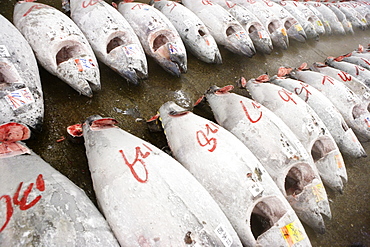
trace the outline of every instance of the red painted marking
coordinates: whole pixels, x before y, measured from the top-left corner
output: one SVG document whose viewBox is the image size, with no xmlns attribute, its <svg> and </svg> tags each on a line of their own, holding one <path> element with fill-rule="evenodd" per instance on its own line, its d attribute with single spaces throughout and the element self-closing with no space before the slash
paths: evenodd
<svg viewBox="0 0 370 247">
<path fill-rule="evenodd" d="M 247 0 L 245 1 L 251 4 L 253 4 L 257 2 L 254 0 Z"/>
<path fill-rule="evenodd" d="M 255 120 L 252 119 L 248 111 L 248 110 L 244 104 L 243 101 L 240 101 L 240 103 L 247 117 L 250 122 L 255 123 L 259 121 L 262 117 L 262 111 L 259 111 L 259 117 Z M 252 106 L 256 109 L 258 109 L 262 106 L 255 102 L 252 102 Z"/>
<path fill-rule="evenodd" d="M 143 3 L 138 4 L 134 5 L 131 9 L 133 10 L 137 8 L 139 9 L 143 8 L 141 7 L 147 5 Z"/>
<path fill-rule="evenodd" d="M 213 130 L 209 124 L 204 125 L 206 126 L 207 133 L 204 133 L 204 131 L 200 130 L 196 132 L 196 137 L 198 142 L 200 146 L 204 147 L 210 145 L 211 145 L 211 148 L 208 149 L 209 152 L 213 152 L 216 148 L 217 144 L 217 139 L 213 137 L 209 138 L 209 136 L 213 134 L 218 132 L 218 129 L 219 127 L 212 123 L 210 123 L 214 128 Z"/>
<path fill-rule="evenodd" d="M 271 1 L 267 0 L 263 0 L 263 1 L 268 7 L 272 7 L 273 5 L 273 3 Z"/>
<path fill-rule="evenodd" d="M 341 79 L 343 82 L 350 81 L 352 80 L 352 76 L 349 74 L 343 71 L 340 71 L 338 74 L 338 75 Z"/>
<path fill-rule="evenodd" d="M 19 207 L 20 210 L 27 210 L 29 209 L 39 202 L 42 197 L 43 196 L 39 195 L 33 200 L 29 203 L 27 203 L 28 199 L 28 197 L 33 188 L 34 184 L 35 183 L 31 183 L 23 193 L 22 197 L 19 201 L 19 195 L 20 195 L 23 184 L 23 182 L 21 182 L 18 187 L 12 198 L 10 195 L 4 195 L 0 197 L 0 200 L 4 198 L 6 205 L 6 219 L 0 230 L 1 233 L 5 228 L 9 222 L 13 214 L 14 209 L 12 204 Z M 36 188 L 40 191 L 44 191 L 45 189 L 45 185 L 42 174 L 41 175 L 40 173 L 36 179 Z"/>
<path fill-rule="evenodd" d="M 360 71 L 364 71 L 366 70 L 362 67 L 357 65 L 355 65 L 356 71 L 356 75 L 359 75 L 360 73 Z"/>
<path fill-rule="evenodd" d="M 4 195 L 0 197 L 0 202 L 2 198 L 3 199 L 5 200 L 6 208 L 6 218 L 4 223 L 0 229 L 0 234 L 3 231 L 9 222 L 13 214 L 13 209 L 11 201 L 11 197 L 8 195 Z"/>
<path fill-rule="evenodd" d="M 365 58 L 361 58 L 361 60 L 363 60 L 366 64 L 370 65 L 370 61 L 369 60 Z"/>
<path fill-rule="evenodd" d="M 35 9 L 40 9 L 48 7 L 47 5 L 41 4 L 37 4 L 32 6 L 23 14 L 23 17 L 27 16 L 29 13 Z"/>
<path fill-rule="evenodd" d="M 298 87 L 294 89 L 294 92 L 298 95 L 302 94 L 304 91 L 306 95 L 305 99 L 305 102 L 307 102 L 309 98 L 309 95 L 313 94 L 308 90 L 308 84 L 302 83 L 299 84 L 303 87 L 299 88 Z M 298 91 L 299 90 L 301 91 Z"/>
<path fill-rule="evenodd" d="M 226 1 L 226 4 L 228 8 L 232 8 L 236 6 L 238 4 L 235 3 L 231 3 L 233 2 Z"/>
<path fill-rule="evenodd" d="M 325 85 L 326 80 L 327 81 L 333 85 L 334 85 L 334 79 L 332 77 L 328 76 L 323 76 L 322 83 L 322 85 Z"/>
<path fill-rule="evenodd" d="M 208 0 L 202 0 L 202 4 L 205 5 L 213 5 L 212 1 Z"/>
<path fill-rule="evenodd" d="M 169 7 L 173 6 L 170 10 L 171 13 L 172 11 L 177 5 L 175 2 L 169 2 L 165 5 Z"/>
<path fill-rule="evenodd" d="M 83 1 L 82 3 L 82 7 L 85 8 L 89 7 L 87 6 L 92 6 L 104 0 L 91 0 L 86 4 L 87 1 Z"/>
<path fill-rule="evenodd" d="M 279 96 L 286 102 L 292 101 L 293 103 L 297 104 L 291 96 L 294 93 L 292 93 L 288 91 L 283 88 L 282 89 L 278 91 Z"/>
<path fill-rule="evenodd" d="M 132 174 L 138 182 L 142 183 L 146 183 L 148 179 L 148 171 L 147 171 L 145 163 L 143 159 L 147 158 L 151 153 L 152 150 L 146 145 L 144 143 L 143 146 L 149 150 L 150 151 L 148 151 L 144 153 L 141 151 L 141 147 L 135 147 L 136 152 L 134 161 L 131 163 L 127 160 L 126 156 L 123 151 L 124 150 L 119 150 L 120 154 L 121 153 L 125 163 L 129 168 Z M 145 179 L 140 178 L 138 174 L 136 172 L 134 168 L 137 162 L 140 162 L 142 165 L 145 171 Z"/>
</svg>

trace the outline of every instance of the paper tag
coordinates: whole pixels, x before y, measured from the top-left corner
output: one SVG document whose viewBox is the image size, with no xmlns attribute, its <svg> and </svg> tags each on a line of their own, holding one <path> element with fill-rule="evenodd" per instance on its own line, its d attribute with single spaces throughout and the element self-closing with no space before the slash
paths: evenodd
<svg viewBox="0 0 370 247">
<path fill-rule="evenodd" d="M 343 158 L 340 152 L 339 154 L 335 155 L 334 158 L 337 164 L 337 166 L 340 170 L 342 168 L 344 164 L 343 162 Z"/>
<path fill-rule="evenodd" d="M 317 20 L 318 27 L 319 26 L 323 26 L 322 22 L 319 20 Z"/>
<path fill-rule="evenodd" d="M 255 197 L 264 191 L 264 190 L 263 186 L 259 183 L 257 182 L 253 182 L 253 184 L 248 188 L 251 193 L 252 193 L 253 197 Z"/>
<path fill-rule="evenodd" d="M 6 100 L 12 108 L 14 110 L 16 110 L 21 107 L 25 105 L 30 104 L 35 102 L 35 100 L 32 94 L 29 89 L 29 88 L 26 87 L 26 88 L 19 89 L 9 93 L 5 98 Z"/>
<path fill-rule="evenodd" d="M 262 31 L 258 31 L 259 37 L 261 39 L 266 38 L 270 38 L 269 34 L 264 30 L 260 30 Z"/>
<path fill-rule="evenodd" d="M 285 28 L 281 28 L 281 33 L 285 36 L 287 36 L 287 33 Z"/>
<path fill-rule="evenodd" d="M 238 32 L 236 32 L 235 35 L 238 39 L 242 39 L 246 38 L 246 33 L 242 31 Z"/>
<path fill-rule="evenodd" d="M 224 246 L 229 247 L 233 244 L 233 241 L 229 233 L 227 232 L 222 224 L 219 224 L 214 231 L 216 231 L 215 232 L 221 241 L 224 245 Z"/>
<path fill-rule="evenodd" d="M 313 187 L 312 188 L 313 194 L 314 194 L 316 198 L 316 202 L 318 202 L 324 200 L 325 195 L 325 191 L 324 187 L 322 183 L 318 184 Z"/>
<path fill-rule="evenodd" d="M 369 99 L 370 95 L 370 93 L 369 92 L 365 92 L 363 95 L 363 98 L 368 99 Z"/>
<path fill-rule="evenodd" d="M 298 31 L 302 31 L 303 29 L 301 25 L 300 24 L 296 24 L 295 27 L 296 30 Z"/>
<path fill-rule="evenodd" d="M 0 45 L 0 57 L 5 57 L 3 58 L 7 57 L 10 57 L 10 54 L 7 49 L 5 45 Z"/>
<path fill-rule="evenodd" d="M 85 69 L 89 69 L 95 67 L 95 65 L 93 63 L 92 59 L 87 59 L 79 58 L 74 60 L 79 71 L 81 72 L 85 70 Z"/>
<path fill-rule="evenodd" d="M 175 54 L 179 53 L 179 49 L 180 50 L 176 44 L 171 42 L 172 43 L 168 43 L 168 47 L 170 54 Z"/>
<path fill-rule="evenodd" d="M 135 44 L 131 44 L 129 45 L 123 47 L 123 48 L 125 52 L 125 53 L 128 57 L 132 57 L 139 53 L 139 49 L 137 45 Z"/>
<path fill-rule="evenodd" d="M 304 237 L 300 228 L 297 224 L 296 221 L 293 221 L 293 222 L 281 228 L 280 229 L 282 234 L 284 238 L 288 244 L 288 246 L 292 246 L 296 243 L 299 242 L 304 239 Z"/>
</svg>

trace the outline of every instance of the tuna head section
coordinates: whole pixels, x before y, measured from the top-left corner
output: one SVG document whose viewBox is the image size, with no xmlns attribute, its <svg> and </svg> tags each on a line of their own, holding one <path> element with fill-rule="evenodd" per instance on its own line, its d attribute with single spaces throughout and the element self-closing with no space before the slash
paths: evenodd
<svg viewBox="0 0 370 247">
<path fill-rule="evenodd" d="M 105 216 L 117 238 L 122 246 L 168 246 L 179 245 L 183 246 L 197 244 L 204 246 L 242 246 L 237 234 L 220 208 L 204 188 L 184 167 L 169 155 L 147 142 L 115 126 L 117 122 L 111 118 L 103 118 L 99 116 L 92 116 L 85 121 L 83 128 L 85 141 L 86 153 L 98 202 Z"/>
<path fill-rule="evenodd" d="M 100 90 L 100 74 L 97 62 L 94 54 L 86 38 L 74 22 L 68 17 L 58 10 L 48 5 L 30 2 L 18 2 L 15 7 L 13 16 L 15 25 L 21 32 L 33 49 L 38 60 L 42 66 L 52 74 L 57 76 L 64 81 L 81 94 L 90 97 L 92 96 L 92 91 Z"/>
<path fill-rule="evenodd" d="M 178 32 L 166 16 L 152 6 L 142 3 L 129 2 L 127 3 L 121 2 L 118 6 L 119 11 L 129 23 L 138 37 L 146 54 L 150 56 L 165 70 L 171 74 L 178 76 L 182 73 L 186 73 L 187 69 L 187 56 L 185 47 Z"/>
<path fill-rule="evenodd" d="M 215 63 L 220 64 L 222 63 L 222 59 L 216 42 L 203 22 L 190 10 L 184 6 L 180 4 L 173 1 L 157 1 L 154 5 L 157 9 L 161 11 L 170 21 L 174 26 L 178 32 L 182 39 L 187 49 L 195 56 L 202 61 L 209 63 Z"/>
<path fill-rule="evenodd" d="M 294 224 L 300 233 L 299 243 L 303 245 L 310 245 L 297 216 L 265 169 L 253 154 L 240 140 L 227 130 L 209 120 L 194 114 L 177 105 L 173 102 L 167 102 L 160 107 L 159 111 L 164 130 L 170 147 L 175 158 L 196 177 L 201 184 L 206 188 L 223 210 L 238 234 L 244 246 L 259 246 L 284 245 L 285 241 L 281 231 L 290 224 Z"/>
<path fill-rule="evenodd" d="M 318 232 L 325 232 L 324 221 L 322 215 L 331 216 L 328 200 L 318 172 L 312 160 L 302 144 L 288 126 L 283 121 L 267 108 L 257 102 L 243 96 L 228 92 L 224 88 L 220 89 L 214 88 L 207 92 L 206 97 L 211 107 L 217 121 L 241 140 L 253 153 L 257 157 L 273 179 L 278 187 L 302 221 L 306 223 Z M 315 190 L 316 190 L 321 192 L 319 201 Z"/>
<path fill-rule="evenodd" d="M 91 45 L 95 53 L 99 59 L 130 82 L 136 85 L 139 79 L 147 78 L 147 63 L 144 51 L 133 29 L 126 20 L 115 8 L 104 1 L 92 4 L 87 4 L 82 0 L 71 0 L 71 17 L 83 32 Z"/>
</svg>

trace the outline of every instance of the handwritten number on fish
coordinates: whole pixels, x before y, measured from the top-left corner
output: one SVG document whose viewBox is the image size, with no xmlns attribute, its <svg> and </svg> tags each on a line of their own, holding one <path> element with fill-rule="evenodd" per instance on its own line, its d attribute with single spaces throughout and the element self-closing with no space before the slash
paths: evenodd
<svg viewBox="0 0 370 247">
<path fill-rule="evenodd" d="M 28 203 L 27 204 L 29 194 L 33 189 L 35 184 L 34 183 L 30 183 L 28 187 L 23 191 L 23 194 L 19 200 L 19 198 L 23 184 L 23 182 L 21 182 L 18 187 L 16 192 L 15 193 L 12 197 L 8 195 L 4 195 L 0 197 L 0 203 L 1 201 L 5 202 L 6 208 L 6 217 L 5 221 L 1 227 L 0 229 L 0 233 L 5 229 L 11 218 L 13 214 L 14 210 L 14 206 L 19 206 L 20 211 L 21 210 L 27 210 L 33 207 L 34 206 L 41 200 L 42 196 L 38 194 L 38 196 Z M 45 185 L 42 174 L 39 174 L 37 178 L 36 179 L 36 184 L 35 188 L 41 192 L 45 190 Z"/>
<path fill-rule="evenodd" d="M 244 111 L 246 116 L 251 123 L 255 123 L 259 121 L 262 117 L 262 111 L 259 111 L 259 115 L 257 119 L 253 120 L 250 115 L 247 108 L 246 107 L 243 102 L 244 101 L 240 101 L 240 103 L 242 107 L 243 111 Z M 255 102 L 250 103 L 252 104 L 252 106 L 256 109 L 258 109 L 262 106 Z"/>
<path fill-rule="evenodd" d="M 322 85 L 325 85 L 325 82 L 328 82 L 332 84 L 333 86 L 334 84 L 334 79 L 332 77 L 328 76 L 323 76 L 322 83 Z"/>
<path fill-rule="evenodd" d="M 48 7 L 47 5 L 41 4 L 37 4 L 35 5 L 31 5 L 33 6 L 29 8 L 23 15 L 24 18 L 26 16 L 35 9 L 40 9 Z"/>
<path fill-rule="evenodd" d="M 143 144 L 143 145 L 148 151 L 144 153 L 142 151 L 140 146 L 135 147 L 135 158 L 133 162 L 131 164 L 128 160 L 123 150 L 119 150 L 120 154 L 121 153 L 125 163 L 129 168 L 132 174 L 137 181 L 141 183 L 146 183 L 148 179 L 148 171 L 147 171 L 144 159 L 148 157 L 151 153 L 152 149 L 150 149 L 147 145 Z M 136 162 L 140 162 L 145 172 L 145 177 L 144 179 L 139 176 L 134 168 L 134 166 L 138 163 Z"/>
<path fill-rule="evenodd" d="M 92 6 L 104 0 L 89 0 L 87 4 L 86 2 L 88 1 L 83 1 L 82 3 L 82 7 L 85 8 L 89 7 L 87 6 Z"/>
<path fill-rule="evenodd" d="M 214 137 L 210 137 L 214 134 L 218 132 L 218 126 L 217 126 L 212 123 L 205 125 L 206 129 L 206 133 L 202 130 L 197 131 L 196 133 L 196 137 L 199 145 L 203 147 L 207 146 L 211 146 L 208 150 L 209 152 L 213 152 L 216 148 L 217 144 L 217 139 Z M 211 127 L 210 125 L 211 125 L 213 126 Z"/>
<path fill-rule="evenodd" d="M 362 72 L 359 71 L 365 71 L 366 69 L 360 66 L 356 65 L 355 64 L 356 74 L 357 75 L 358 75 Z"/>
<path fill-rule="evenodd" d="M 351 75 L 343 71 L 340 71 L 338 74 L 338 75 L 341 79 L 343 82 L 349 81 L 353 80 L 352 79 Z"/>
<path fill-rule="evenodd" d="M 297 104 L 291 96 L 293 93 L 290 92 L 283 88 L 284 89 L 279 90 L 278 93 L 281 98 L 286 102 L 292 101 L 295 104 Z"/>
<path fill-rule="evenodd" d="M 307 89 L 308 87 L 308 85 L 303 83 L 301 83 L 299 84 L 303 87 L 299 88 L 298 87 L 294 89 L 294 91 L 297 95 L 301 95 L 304 91 L 306 95 L 305 99 L 305 102 L 307 102 L 309 98 L 309 95 L 313 94 Z"/>
<path fill-rule="evenodd" d="M 202 4 L 205 5 L 213 5 L 212 1 L 208 0 L 202 0 Z"/>
</svg>

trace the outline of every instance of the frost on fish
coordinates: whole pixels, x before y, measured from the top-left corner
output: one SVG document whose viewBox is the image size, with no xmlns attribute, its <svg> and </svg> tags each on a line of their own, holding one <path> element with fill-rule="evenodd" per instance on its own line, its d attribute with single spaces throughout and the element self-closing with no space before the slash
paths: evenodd
<svg viewBox="0 0 370 247">
<path fill-rule="evenodd" d="M 1 28 L 0 33 L 0 111 L 1 115 L 0 124 L 10 122 L 16 122 L 25 124 L 34 130 L 41 131 L 44 115 L 44 110 L 43 93 L 37 63 L 31 48 L 20 32 L 4 17 L 0 14 L 0 24 Z"/>
<path fill-rule="evenodd" d="M 0 179 L 1 183 L 0 190 L 0 244 L 6 246 L 119 246 L 112 232 L 104 218 L 95 206 L 82 190 L 40 158 L 37 154 L 31 151 L 20 141 L 29 138 L 29 131 L 27 127 L 16 123 L 8 123 L 0 126 Z"/>
<path fill-rule="evenodd" d="M 271 176 L 300 219 L 311 227 L 317 232 L 325 232 L 323 215 L 330 218 L 331 214 L 329 204 L 326 193 L 316 167 L 306 150 L 296 136 L 282 120 L 262 105 L 257 102 L 245 97 L 233 93 L 227 92 L 231 89 L 213 87 L 206 93 L 206 97 L 211 107 L 217 122 L 236 136 L 251 150 Z"/>
<path fill-rule="evenodd" d="M 209 246 L 241 246 L 240 240 L 223 212 L 209 194 L 189 172 L 179 163 L 169 155 L 147 142 L 115 126 L 117 122 L 113 119 L 96 116 L 91 116 L 86 121 L 83 127 L 86 151 L 94 188 L 99 205 L 117 238 L 122 246 L 141 246 L 145 245 L 158 246 L 196 245 Z"/>
<path fill-rule="evenodd" d="M 26 39 L 32 48 L 39 62 L 47 71 L 61 79 L 81 94 L 92 98 L 92 92 L 100 90 L 100 74 L 97 61 L 93 52 L 86 38 L 74 22 L 68 17 L 58 10 L 50 6 L 44 4 L 31 2 L 19 2 L 15 5 L 13 19 L 15 25 L 20 31 Z"/>
<path fill-rule="evenodd" d="M 205 25 L 194 13 L 184 6 L 173 1 L 161 0 L 163 1 L 155 1 L 154 7 L 161 11 L 171 22 L 174 26 L 178 32 L 182 39 L 187 49 L 196 57 L 202 61 L 209 63 L 213 63 L 222 64 L 222 58 L 216 42 Z"/>
<path fill-rule="evenodd" d="M 344 29 L 347 35 L 348 34 L 354 34 L 354 29 L 353 31 L 352 23 L 348 20 L 346 16 L 338 7 L 331 3 L 325 3 L 325 4 L 337 17 L 340 22 L 341 22 Z"/>
<path fill-rule="evenodd" d="M 361 157 L 366 157 L 366 152 L 350 127 L 348 126 L 343 117 L 333 103 L 321 92 L 314 87 L 301 81 L 287 78 L 271 77 L 270 82 L 285 88 L 291 92 L 293 92 L 311 106 L 313 110 L 317 113 L 328 129 L 336 142 L 341 152 L 346 155 L 358 158 Z M 343 178 L 343 180 L 347 181 L 346 167 L 343 165 L 334 171 Z"/>
<path fill-rule="evenodd" d="M 349 127 L 351 127 L 357 136 L 360 141 L 370 141 L 370 128 L 367 119 L 370 119 L 370 113 L 368 110 L 368 102 L 362 102 L 360 98 L 351 90 L 341 82 L 329 76 L 324 75 L 320 73 L 312 71 L 297 71 L 290 74 L 295 78 L 301 80 L 320 90 L 326 97 L 330 99 L 342 115 Z M 337 62 L 340 63 L 346 63 L 344 62 Z"/>
<path fill-rule="evenodd" d="M 335 191 L 342 192 L 347 176 L 342 178 L 343 172 L 336 173 L 344 166 L 344 161 L 338 147 L 335 142 L 329 131 L 317 114 L 306 102 L 293 93 L 286 89 L 270 83 L 256 83 L 252 78 L 246 86 L 254 99 L 268 108 L 281 118 L 290 128 L 295 134 L 312 157 L 323 181 L 326 185 Z"/>
<path fill-rule="evenodd" d="M 350 21 L 353 27 L 363 30 L 366 30 L 368 24 L 366 18 L 359 12 L 354 9 L 351 5 L 346 3 L 347 2 L 336 2 L 332 4 L 337 7 L 338 7 L 338 9 L 344 13 L 349 21 Z"/>
<path fill-rule="evenodd" d="M 145 79 L 148 75 L 147 60 L 143 49 L 138 38 L 130 25 L 127 21 L 115 8 L 103 1 L 86 4 L 86 1 L 80 0 L 71 0 L 71 17 L 76 24 L 80 27 L 91 45 L 97 57 L 108 66 L 133 84 L 138 84 L 140 79 Z"/>
<path fill-rule="evenodd" d="M 180 76 L 181 73 L 186 73 L 187 69 L 187 59 L 186 50 L 180 36 L 175 28 L 169 20 L 158 10 L 147 4 L 136 2 L 120 2 L 118 6 L 118 10 L 130 24 L 140 41 L 143 48 L 146 54 L 151 57 L 166 71 L 176 76 Z"/>
<path fill-rule="evenodd" d="M 160 116 L 169 145 L 175 158 L 193 174 L 197 179 L 209 192 L 220 206 L 238 234 L 244 246 L 267 246 L 276 245 L 281 246 L 286 244 L 286 240 L 282 233 L 284 227 L 290 224 L 294 224 L 299 236 L 297 240 L 297 245 L 311 245 L 297 216 L 273 180 L 250 150 L 234 135 L 220 126 L 206 119 L 187 111 L 171 101 L 162 105 L 159 110 Z M 263 222 L 268 223 L 263 227 Z"/>
<path fill-rule="evenodd" d="M 272 41 L 269 34 L 267 30 L 259 19 L 249 10 L 242 5 L 233 3 L 229 1 L 223 0 L 214 0 L 211 2 L 217 3 L 225 9 L 239 22 L 249 35 L 253 43 L 253 44 L 257 51 L 267 54 L 271 53 L 273 49 Z"/>
<path fill-rule="evenodd" d="M 199 17 L 207 27 L 210 32 L 218 44 L 223 46 L 230 51 L 237 54 L 249 57 L 251 57 L 256 53 L 253 43 L 245 29 L 241 25 L 231 14 L 219 5 L 211 2 L 212 1 L 192 0 L 183 0 L 182 3 Z"/>
<path fill-rule="evenodd" d="M 254 1 L 238 0 L 233 1 L 245 7 L 253 12 L 257 17 L 264 25 L 270 36 L 273 43 L 273 46 L 282 49 L 286 50 L 289 45 L 289 41 L 286 28 L 282 22 L 271 9 L 266 8 L 261 2 Z"/>
</svg>

